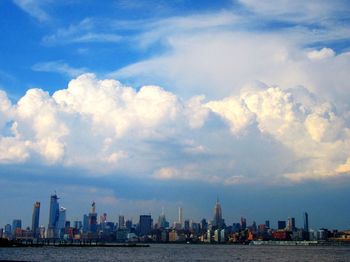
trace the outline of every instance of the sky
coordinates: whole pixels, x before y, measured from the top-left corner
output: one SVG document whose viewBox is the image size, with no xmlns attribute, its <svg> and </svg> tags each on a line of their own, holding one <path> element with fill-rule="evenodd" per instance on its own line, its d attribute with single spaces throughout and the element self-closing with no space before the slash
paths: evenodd
<svg viewBox="0 0 350 262">
<path fill-rule="evenodd" d="M 178 207 L 183 207 L 184 217 L 199 222 L 201 218 L 212 219 L 215 202 L 219 196 L 226 224 L 238 222 L 241 216 L 246 217 L 249 225 L 255 220 L 258 225 L 268 219 L 275 228 L 278 221 L 295 216 L 297 226 L 302 227 L 302 212 L 308 211 L 311 228 L 349 229 L 350 141 L 350 0 L 322 1 L 280 1 L 236 0 L 218 1 L 112 0 L 108 1 L 76 0 L 59 1 L 47 0 L 0 0 L 0 206 L 0 227 L 20 217 L 25 225 L 30 225 L 34 201 L 42 202 L 40 224 L 47 225 L 50 195 L 56 191 L 61 205 L 67 208 L 67 218 L 81 221 L 83 213 L 89 213 L 91 202 L 95 200 L 98 213 L 106 212 L 109 221 L 116 221 L 121 214 L 137 223 L 139 214 L 151 214 L 156 221 L 163 208 L 170 223 L 176 219 Z"/>
</svg>

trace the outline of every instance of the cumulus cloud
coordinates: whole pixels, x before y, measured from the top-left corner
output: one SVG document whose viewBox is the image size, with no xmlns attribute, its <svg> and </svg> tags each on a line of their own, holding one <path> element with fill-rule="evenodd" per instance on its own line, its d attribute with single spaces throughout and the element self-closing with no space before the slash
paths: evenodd
<svg viewBox="0 0 350 262">
<path fill-rule="evenodd" d="M 350 131 L 347 124 L 349 113 L 343 108 L 338 108 L 333 104 L 324 100 L 302 87 L 286 89 L 261 83 L 243 87 L 238 95 L 232 95 L 216 100 L 208 100 L 203 96 L 195 96 L 186 100 L 158 86 L 143 86 L 137 90 L 112 79 L 99 79 L 93 74 L 84 74 L 69 82 L 68 87 L 57 91 L 52 95 L 40 89 L 31 89 L 15 104 L 11 103 L 4 92 L 0 92 L 0 121 L 2 129 L 0 143 L 0 162 L 4 164 L 19 163 L 32 163 L 70 167 L 85 168 L 96 174 L 112 174 L 117 172 L 163 180 L 205 181 L 209 183 L 219 183 L 229 185 L 259 181 L 287 179 L 295 181 L 328 177 L 347 172 L 350 144 Z"/>
<path fill-rule="evenodd" d="M 335 53 L 332 49 L 328 48 L 323 48 L 320 50 L 314 50 L 307 53 L 307 55 L 310 60 L 321 60 L 327 58 L 336 56 L 335 55 Z"/>
</svg>

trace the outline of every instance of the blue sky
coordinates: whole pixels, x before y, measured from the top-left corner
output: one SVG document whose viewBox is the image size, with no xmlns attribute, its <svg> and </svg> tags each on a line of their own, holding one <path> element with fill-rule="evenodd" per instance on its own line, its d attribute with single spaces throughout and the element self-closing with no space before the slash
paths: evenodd
<svg viewBox="0 0 350 262">
<path fill-rule="evenodd" d="M 226 222 L 233 223 L 243 216 L 250 222 L 262 223 L 269 218 L 272 222 L 294 216 L 301 227 L 302 211 L 308 211 L 312 227 L 349 228 L 348 192 L 350 168 L 350 75 L 350 36 L 350 1 L 263 1 L 252 0 L 222 1 L 104 1 L 102 5 L 96 1 L 13 0 L 0 2 L 0 166 L 1 204 L 8 211 L 0 216 L 0 226 L 19 216 L 29 226 L 33 202 L 40 200 L 43 204 L 42 224 L 47 224 L 49 194 L 56 190 L 71 219 L 79 218 L 83 212 L 87 212 L 91 201 L 96 201 L 99 212 L 107 212 L 113 222 L 121 213 L 137 222 L 137 214 L 151 212 L 156 218 L 164 206 L 170 221 L 175 220 L 177 207 L 182 206 L 187 217 L 198 221 L 203 217 L 211 218 L 216 196 L 220 197 Z"/>
</svg>

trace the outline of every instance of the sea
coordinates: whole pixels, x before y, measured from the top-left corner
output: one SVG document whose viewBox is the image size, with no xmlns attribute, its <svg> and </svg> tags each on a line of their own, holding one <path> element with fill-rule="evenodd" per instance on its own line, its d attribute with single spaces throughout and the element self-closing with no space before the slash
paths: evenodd
<svg viewBox="0 0 350 262">
<path fill-rule="evenodd" d="M 350 261 L 350 246 L 255 246 L 233 245 L 205 245 L 183 244 L 152 244 L 148 247 L 56 247 L 52 246 L 42 247 L 0 248 L 0 261 L 105 261 L 256 261 L 315 261 L 319 262 L 326 261 Z"/>
</svg>

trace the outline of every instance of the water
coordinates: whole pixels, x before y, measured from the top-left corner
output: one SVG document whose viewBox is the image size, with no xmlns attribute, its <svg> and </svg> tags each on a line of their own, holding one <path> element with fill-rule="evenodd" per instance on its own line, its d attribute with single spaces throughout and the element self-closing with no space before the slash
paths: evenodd
<svg viewBox="0 0 350 262">
<path fill-rule="evenodd" d="M 86 248 L 72 247 L 55 247 L 25 248 L 0 248 L 0 260 L 40 261 L 137 261 L 234 261 L 326 261 L 350 261 L 350 247 L 312 246 L 301 247 L 299 246 L 263 246 L 219 245 L 197 245 L 175 244 L 152 244 L 149 248 L 126 248 L 90 247 Z"/>
</svg>

